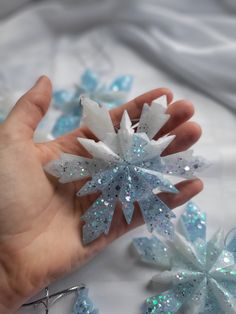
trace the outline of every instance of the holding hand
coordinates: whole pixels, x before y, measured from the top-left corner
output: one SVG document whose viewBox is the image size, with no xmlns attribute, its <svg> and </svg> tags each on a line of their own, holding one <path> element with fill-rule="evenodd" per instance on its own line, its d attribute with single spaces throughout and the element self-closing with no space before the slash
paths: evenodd
<svg viewBox="0 0 236 314">
<path fill-rule="evenodd" d="M 56 159 L 64 152 L 82 156 L 86 156 L 87 152 L 77 141 L 77 137 L 93 138 L 88 128 L 83 127 L 50 142 L 35 144 L 33 140 L 34 131 L 48 109 L 51 99 L 52 90 L 50 81 L 45 77 L 41 77 L 32 88 L 19 100 L 6 120 L 0 127 L 0 271 L 0 313 L 13 313 L 31 296 L 54 280 L 78 267 L 80 267 L 114 240 L 127 232 L 143 223 L 140 213 L 137 209 L 130 225 L 125 222 L 121 209 L 117 208 L 110 232 L 107 236 L 103 236 L 87 246 L 83 246 L 81 229 L 83 224 L 80 218 L 90 205 L 93 200 L 89 196 L 79 199 L 75 192 L 81 188 L 81 182 L 62 185 L 52 178 L 47 176 L 42 167 L 51 160 Z M 169 145 L 163 154 L 171 154 L 185 150 L 192 146 L 199 138 L 201 134 L 200 128 L 196 123 L 188 122 L 194 111 L 193 106 L 187 101 L 183 100 L 171 103 L 173 97 L 171 91 L 164 88 L 160 88 L 147 93 L 110 112 L 114 125 L 119 125 L 123 111 L 127 110 L 132 119 L 139 118 L 144 102 L 149 103 L 153 100 L 163 95 L 167 95 L 169 106 L 167 112 L 171 117 L 156 137 L 169 133 L 177 135 L 174 141 Z M 179 194 L 162 193 L 161 198 L 169 207 L 173 208 L 184 203 L 202 190 L 202 182 L 199 179 L 178 183 Z"/>
</svg>

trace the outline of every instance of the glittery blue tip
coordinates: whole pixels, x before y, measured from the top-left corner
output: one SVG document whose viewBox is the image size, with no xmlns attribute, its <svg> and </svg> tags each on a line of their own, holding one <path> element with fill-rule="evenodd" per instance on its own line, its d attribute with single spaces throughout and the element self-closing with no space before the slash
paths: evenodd
<svg viewBox="0 0 236 314">
<path fill-rule="evenodd" d="M 78 293 L 78 295 L 73 307 L 71 314 L 97 314 L 99 313 L 97 309 L 96 308 L 95 310 L 92 302 L 88 295 L 88 289 L 84 288 L 86 289 L 81 289 Z"/>
<path fill-rule="evenodd" d="M 63 115 L 59 117 L 54 126 L 52 132 L 52 134 L 55 138 L 73 130 L 79 127 L 81 117 L 80 116 L 68 115 Z"/>
<path fill-rule="evenodd" d="M 135 249 L 141 258 L 142 261 L 148 263 L 156 265 L 156 266 L 168 268 L 170 265 L 170 259 L 168 247 L 163 243 L 156 237 L 149 238 L 143 237 L 141 238 L 137 238 L 133 240 L 133 244 Z"/>
<path fill-rule="evenodd" d="M 194 242 L 199 238 L 205 240 L 206 238 L 206 215 L 205 213 L 200 211 L 200 210 L 193 202 L 189 202 L 187 205 L 185 212 L 181 215 L 180 221 L 183 232 L 186 237 L 189 241 Z"/>
<path fill-rule="evenodd" d="M 114 91 L 116 92 L 118 91 L 129 92 L 131 89 L 133 81 L 133 77 L 130 75 L 124 75 L 116 78 L 112 83 L 109 88 L 110 91 Z"/>
<path fill-rule="evenodd" d="M 92 92 L 96 90 L 99 84 L 99 78 L 97 74 L 93 71 L 89 69 L 87 69 L 82 76 L 81 81 L 81 87 L 88 92 Z"/>
<path fill-rule="evenodd" d="M 174 292 L 175 291 L 168 291 L 159 295 L 148 298 L 147 298 L 145 303 L 144 308 L 143 314 L 172 314 L 177 312 L 180 307 L 182 303 L 178 301 Z"/>
</svg>

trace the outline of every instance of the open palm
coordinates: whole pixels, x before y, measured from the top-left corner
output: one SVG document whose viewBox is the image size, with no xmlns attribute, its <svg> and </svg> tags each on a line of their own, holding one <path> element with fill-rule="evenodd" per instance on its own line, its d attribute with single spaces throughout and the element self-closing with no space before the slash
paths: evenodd
<svg viewBox="0 0 236 314">
<path fill-rule="evenodd" d="M 6 120 L 0 127 L 0 262 L 1 268 L 9 289 L 5 291 L 4 307 L 14 309 L 33 294 L 57 278 L 85 263 L 115 239 L 142 223 L 141 213 L 136 209 L 132 223 L 128 226 L 119 207 L 116 210 L 109 236 L 102 236 L 88 246 L 83 246 L 82 242 L 81 231 L 83 223 L 80 218 L 89 206 L 96 196 L 89 196 L 81 198 L 76 197 L 75 193 L 83 183 L 73 183 L 62 185 L 56 180 L 46 175 L 42 166 L 51 160 L 59 157 L 60 153 L 65 152 L 84 156 L 88 154 L 75 138 L 79 137 L 94 138 L 89 130 L 84 127 L 50 142 L 39 144 L 33 143 L 33 134 L 38 124 L 47 110 L 51 99 L 51 83 L 46 77 L 42 77 L 37 82 L 34 87 L 19 100 Z M 200 137 L 201 131 L 198 125 L 192 122 L 187 122 L 193 114 L 193 106 L 187 101 L 179 101 L 172 103 L 172 94 L 168 89 L 160 88 L 142 95 L 122 106 L 111 111 L 111 115 L 114 125 L 118 125 L 125 108 L 133 119 L 139 118 L 143 103 L 149 103 L 154 99 L 166 93 L 169 103 L 168 112 L 171 116 L 169 120 L 156 137 L 170 132 L 177 136 L 163 154 L 170 154 L 187 149 Z M 179 183 L 177 187 L 180 192 L 176 195 L 166 193 L 162 193 L 161 198 L 172 208 L 182 204 L 187 201 L 202 189 L 202 182 L 198 179 Z M 14 303 L 6 295 L 14 294 Z M 1 282 L 0 284 L 0 302 L 1 300 Z"/>
</svg>

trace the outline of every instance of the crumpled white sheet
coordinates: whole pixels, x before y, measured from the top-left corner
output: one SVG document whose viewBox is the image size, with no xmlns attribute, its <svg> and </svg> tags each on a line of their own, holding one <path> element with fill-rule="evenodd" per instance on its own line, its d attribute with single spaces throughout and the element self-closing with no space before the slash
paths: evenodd
<svg viewBox="0 0 236 314">
<path fill-rule="evenodd" d="M 236 184 L 236 118 L 232 111 L 226 108 L 236 109 L 236 96 L 235 81 L 236 71 L 235 18 L 236 6 L 234 1 L 206 0 L 184 0 L 180 1 L 170 0 L 118 0 L 82 1 L 70 1 L 70 5 L 50 1 L 34 4 L 0 22 L 0 89 L 9 88 L 17 92 L 26 90 L 40 74 L 48 74 L 56 87 L 69 87 L 77 81 L 85 68 L 90 66 L 99 70 L 104 79 L 123 73 L 133 74 L 135 78 L 134 85 L 130 98 L 149 89 L 159 86 L 168 86 L 175 92 L 175 98 L 186 98 L 192 100 L 196 107 L 195 119 L 203 126 L 203 136 L 195 150 L 215 164 L 204 175 L 205 189 L 195 200 L 201 208 L 207 212 L 210 233 L 222 226 L 227 231 L 236 225 L 235 200 Z M 144 298 L 155 293 L 145 287 L 155 271 L 137 263 L 127 247 L 133 236 L 146 234 L 145 228 L 141 227 L 116 242 L 85 267 L 52 285 L 51 290 L 56 291 L 82 281 L 88 284 L 92 298 L 102 314 L 138 314 Z M 51 313 L 63 314 L 69 313 L 72 298 L 68 297 L 53 307 Z M 21 309 L 19 313 L 32 313 L 32 310 Z M 37 313 L 45 313 L 39 309 Z M 177 214 L 182 210 L 176 209 Z"/>
<path fill-rule="evenodd" d="M 155 66 L 159 66 L 205 92 L 226 105 L 235 107 L 235 85 L 234 81 L 236 65 L 236 21 L 234 11 L 236 7 L 235 2 L 231 1 L 203 0 L 196 1 L 182 0 L 180 4 L 173 0 L 150 0 L 146 1 L 134 0 L 102 0 L 98 1 L 70 1 L 71 5 L 48 1 L 30 9 L 22 12 L 1 25 L 1 44 L 4 48 L 0 53 L 0 60 L 9 60 L 6 65 L 4 61 L 0 72 L 8 84 L 13 72 L 25 74 L 31 79 L 40 71 L 46 70 L 50 74 L 55 73 L 55 63 L 51 63 L 52 58 L 60 47 L 60 43 L 63 36 L 65 46 L 67 40 L 82 34 L 93 28 L 99 29 L 106 28 L 113 37 L 118 39 L 130 46 Z M 26 87 L 26 80 L 22 80 L 22 87 Z M 19 49 L 17 54 L 14 48 Z M 24 63 L 24 69 L 20 68 Z M 20 47 L 16 44 L 21 42 Z M 9 61 L 14 56 L 13 60 Z"/>
</svg>

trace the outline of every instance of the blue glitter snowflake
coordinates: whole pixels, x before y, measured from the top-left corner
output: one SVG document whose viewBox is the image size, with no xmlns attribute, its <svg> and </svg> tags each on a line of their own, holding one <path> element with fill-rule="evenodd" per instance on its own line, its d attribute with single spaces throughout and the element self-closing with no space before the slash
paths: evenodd
<svg viewBox="0 0 236 314">
<path fill-rule="evenodd" d="M 195 204 L 189 203 L 184 214 L 180 217 L 180 224 L 182 228 L 182 235 L 176 233 L 174 240 L 168 245 L 162 242 L 155 237 L 150 239 L 146 238 L 138 238 L 133 241 L 135 247 L 142 260 L 168 270 L 164 271 L 153 277 L 153 281 L 160 287 L 161 284 L 170 285 L 170 289 L 147 299 L 145 305 L 143 313 L 148 314 L 158 314 L 177 313 L 180 309 L 185 313 L 198 314 L 231 314 L 236 313 L 236 262 L 229 246 L 225 246 L 223 232 L 221 231 L 217 232 L 209 242 L 206 241 L 206 215 L 200 211 Z"/>
<path fill-rule="evenodd" d="M 74 304 L 71 314 L 97 314 L 99 313 L 97 309 L 94 309 L 93 303 L 92 302 L 88 295 L 88 289 L 84 288 L 79 290 L 78 295 Z"/>
<path fill-rule="evenodd" d="M 66 90 L 58 90 L 54 92 L 53 97 L 53 106 L 62 112 L 62 114 L 57 120 L 53 128 L 52 133 L 53 137 L 57 137 L 65 133 L 73 130 L 79 126 L 82 115 L 82 107 L 80 101 L 81 95 L 85 95 L 90 98 L 98 102 L 106 105 L 110 109 L 118 106 L 124 102 L 131 88 L 133 79 L 131 75 L 125 75 L 115 78 L 110 85 L 106 85 L 102 83 L 100 77 L 94 72 L 88 69 L 82 75 L 80 84 L 72 91 Z"/>
<path fill-rule="evenodd" d="M 178 193 L 177 189 L 164 175 L 171 175 L 190 179 L 194 177 L 194 172 L 202 169 L 206 165 L 200 157 L 193 157 L 192 151 L 188 151 L 161 157 L 162 153 L 173 140 L 175 136 L 171 135 L 165 136 L 156 140 L 151 140 L 170 117 L 165 113 L 167 105 L 165 96 L 152 102 L 151 106 L 144 104 L 139 123 L 134 128 L 127 112 L 124 112 L 118 132 L 114 127 L 107 108 L 99 105 L 93 101 L 86 98 L 83 99 L 84 115 L 83 122 L 100 141 L 98 142 L 90 139 L 78 138 L 79 141 L 93 157 L 92 159 L 67 154 L 63 154 L 60 159 L 49 163 L 45 168 L 47 172 L 59 178 L 60 183 L 77 181 L 85 177 L 93 177 L 78 192 L 79 197 L 100 191 L 102 193 L 87 211 L 82 218 L 85 222 L 83 229 L 83 235 L 84 243 L 89 243 L 101 235 L 109 232 L 116 205 L 118 201 L 122 204 L 123 213 L 128 224 L 132 221 L 134 209 L 134 202 L 138 202 L 144 219 L 150 232 L 157 231 L 169 237 L 173 234 L 173 226 L 170 220 L 174 215 L 165 203 L 161 201 L 156 193 L 160 191 L 172 193 Z"/>
</svg>

